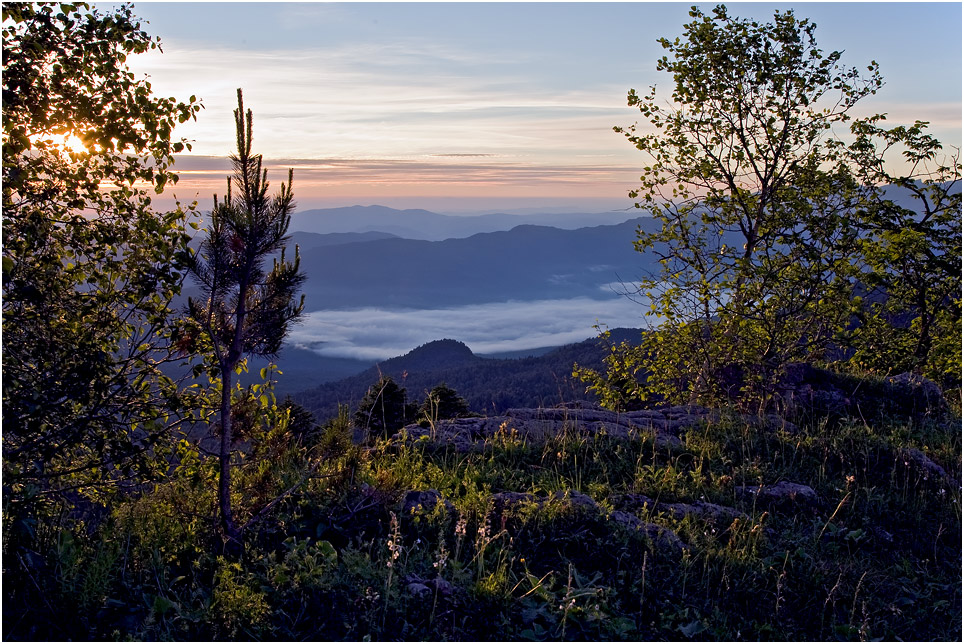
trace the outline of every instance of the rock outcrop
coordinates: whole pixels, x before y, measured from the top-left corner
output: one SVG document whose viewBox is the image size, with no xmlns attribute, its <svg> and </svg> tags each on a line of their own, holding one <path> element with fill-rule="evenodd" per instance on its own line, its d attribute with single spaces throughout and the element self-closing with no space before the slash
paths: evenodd
<svg viewBox="0 0 964 644">
<path fill-rule="evenodd" d="M 413 424 L 403 428 L 410 440 L 417 440 L 424 436 L 440 443 L 449 443 L 462 452 L 479 450 L 483 441 L 495 438 L 532 442 L 539 442 L 567 431 L 577 431 L 585 435 L 595 435 L 602 432 L 618 437 L 651 433 L 655 435 L 657 447 L 681 447 L 680 435 L 686 428 L 698 425 L 711 411 L 696 407 L 674 407 L 657 411 L 652 410 L 618 413 L 596 407 L 576 407 L 528 409 L 509 409 L 501 416 L 450 419 L 436 422 L 433 428 Z"/>
<path fill-rule="evenodd" d="M 881 380 L 862 378 L 836 373 L 804 363 L 792 363 L 787 366 L 777 385 L 776 408 L 786 414 L 799 413 L 838 416 L 860 416 L 861 410 L 874 409 L 882 413 L 904 417 L 921 418 L 941 418 L 948 412 L 948 405 L 938 385 L 929 379 L 910 373 L 904 373 Z"/>
<path fill-rule="evenodd" d="M 660 409 L 625 412 L 614 412 L 582 401 L 564 406 L 549 408 L 513 408 L 498 416 L 462 418 L 441 420 L 428 427 L 412 423 L 403 429 L 408 440 L 431 440 L 438 443 L 452 445 L 459 452 L 480 451 L 485 440 L 498 439 L 509 441 L 541 442 L 569 431 L 591 436 L 603 433 L 619 438 L 649 434 L 653 435 L 658 449 L 681 449 L 683 444 L 681 438 L 689 428 L 697 427 L 703 422 L 720 420 L 721 412 L 694 405 L 669 407 Z M 744 422 L 793 433 L 798 431 L 796 426 L 776 415 L 758 416 L 742 416 Z M 394 438 L 400 440 L 402 434 L 396 434 Z"/>
<path fill-rule="evenodd" d="M 901 448 L 897 454 L 897 458 L 903 458 L 905 466 L 914 465 L 922 474 L 924 479 L 931 477 L 938 479 L 949 479 L 948 475 L 944 468 L 937 464 L 920 450 L 916 448 Z"/>
<path fill-rule="evenodd" d="M 792 511 L 793 510 L 815 508 L 819 506 L 819 499 L 817 494 L 810 486 L 786 481 L 781 481 L 772 485 L 750 486 L 737 486 L 735 489 L 737 496 L 747 499 L 755 499 L 757 503 L 770 507 Z"/>
<path fill-rule="evenodd" d="M 671 530 L 657 524 L 646 522 L 635 515 L 624 511 L 614 511 L 609 516 L 610 521 L 628 530 L 643 533 L 657 548 L 682 554 L 686 547 L 676 534 Z"/>
<path fill-rule="evenodd" d="M 903 393 L 906 399 L 905 403 L 914 413 L 938 416 L 945 414 L 948 410 L 948 404 L 939 386 L 934 381 L 914 373 L 906 372 L 887 378 L 887 383 L 894 389 Z"/>
<path fill-rule="evenodd" d="M 734 508 L 707 502 L 701 500 L 693 503 L 670 503 L 658 501 L 641 494 L 627 494 L 616 500 L 619 507 L 636 511 L 645 507 L 652 512 L 658 513 L 663 512 L 678 520 L 691 516 L 701 520 L 721 526 L 730 525 L 735 519 L 748 519 L 747 515 L 743 512 Z"/>
</svg>

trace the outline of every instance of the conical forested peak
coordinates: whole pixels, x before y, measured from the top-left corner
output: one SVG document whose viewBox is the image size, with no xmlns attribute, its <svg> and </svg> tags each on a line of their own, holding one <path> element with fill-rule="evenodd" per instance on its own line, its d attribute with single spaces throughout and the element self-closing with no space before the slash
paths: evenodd
<svg viewBox="0 0 964 644">
<path fill-rule="evenodd" d="M 413 371 L 463 365 L 480 359 L 462 342 L 452 339 L 443 339 L 430 342 L 420 346 L 406 354 L 397 358 L 393 358 L 383 363 L 383 367 L 389 369 L 397 367 L 404 370 Z"/>
</svg>

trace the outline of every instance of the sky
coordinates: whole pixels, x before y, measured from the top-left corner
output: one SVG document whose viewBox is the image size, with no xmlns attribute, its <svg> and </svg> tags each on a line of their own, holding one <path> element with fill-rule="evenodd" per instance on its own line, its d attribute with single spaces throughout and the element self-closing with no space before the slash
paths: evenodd
<svg viewBox="0 0 964 644">
<path fill-rule="evenodd" d="M 239 86 L 254 114 L 254 149 L 264 155 L 270 179 L 280 183 L 291 166 L 295 171 L 295 193 L 300 209 L 378 204 L 401 208 L 422 208 L 450 214 L 551 208 L 587 212 L 631 207 L 628 196 L 646 159 L 611 128 L 635 123 L 641 115 L 626 105 L 627 90 L 656 85 L 662 96 L 670 95 L 670 74 L 656 72 L 656 61 L 663 53 L 656 39 L 680 35 L 691 3 L 243 3 L 136 2 L 134 13 L 148 22 L 147 32 L 162 39 L 163 51 L 129 58 L 134 73 L 149 75 L 156 96 L 199 97 L 205 105 L 196 122 L 183 125 L 176 133 L 193 141 L 193 153 L 180 157 L 175 167 L 182 178 L 173 194 L 183 201 L 200 200 L 202 207 L 222 188 L 234 142 L 233 111 Z M 930 120 L 933 133 L 946 144 L 961 147 L 962 8 L 960 3 L 730 3 L 731 15 L 768 20 L 776 9 L 791 9 L 817 23 L 817 42 L 824 51 L 843 50 L 845 64 L 862 67 L 876 59 L 887 85 L 859 106 L 862 113 L 886 112 L 892 125 Z M 698 4 L 707 13 L 713 4 Z"/>
</svg>

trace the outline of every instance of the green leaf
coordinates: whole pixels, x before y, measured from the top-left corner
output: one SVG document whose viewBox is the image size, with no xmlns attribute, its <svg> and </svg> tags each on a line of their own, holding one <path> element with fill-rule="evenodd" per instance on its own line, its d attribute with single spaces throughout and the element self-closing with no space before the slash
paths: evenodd
<svg viewBox="0 0 964 644">
<path fill-rule="evenodd" d="M 174 602 L 161 595 L 156 595 L 152 606 L 154 613 L 162 617 L 166 615 L 169 611 L 178 609 L 178 605 Z"/>
<path fill-rule="evenodd" d="M 690 640 L 707 629 L 706 625 L 702 621 L 697 619 L 688 624 L 679 626 L 679 629 L 682 634 Z"/>
<path fill-rule="evenodd" d="M 337 561 L 338 553 L 332 544 L 327 541 L 320 541 L 316 543 L 316 547 L 320 552 L 323 557 L 332 562 Z"/>
</svg>

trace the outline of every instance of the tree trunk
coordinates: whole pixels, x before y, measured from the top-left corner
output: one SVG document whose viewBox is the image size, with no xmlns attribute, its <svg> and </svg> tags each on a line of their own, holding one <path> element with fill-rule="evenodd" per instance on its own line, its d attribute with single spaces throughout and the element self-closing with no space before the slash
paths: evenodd
<svg viewBox="0 0 964 644">
<path fill-rule="evenodd" d="M 240 533 L 234 521 L 231 500 L 231 463 L 232 425 L 231 413 L 232 369 L 222 364 L 222 386 L 220 412 L 221 440 L 219 458 L 220 471 L 218 497 L 222 532 L 226 540 L 224 547 L 224 555 L 234 558 L 240 557 L 243 550 Z"/>
<path fill-rule="evenodd" d="M 920 318 L 921 322 L 914 354 L 914 359 L 913 370 L 918 373 L 922 372 L 928 358 L 932 344 L 931 329 L 933 318 L 921 305 L 921 311 Z"/>
</svg>

